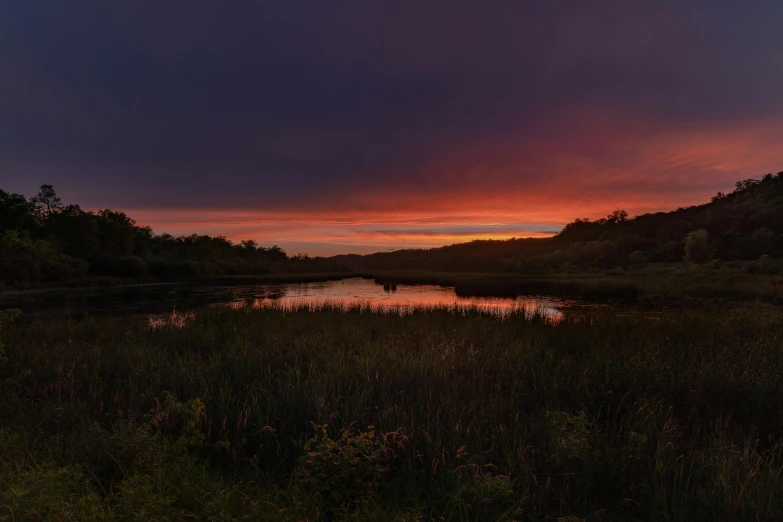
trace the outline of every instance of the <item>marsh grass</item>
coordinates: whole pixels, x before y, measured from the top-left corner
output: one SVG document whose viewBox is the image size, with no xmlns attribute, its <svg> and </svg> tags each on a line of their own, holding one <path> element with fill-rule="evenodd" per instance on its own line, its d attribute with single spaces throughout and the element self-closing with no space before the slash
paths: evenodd
<svg viewBox="0 0 783 522">
<path fill-rule="evenodd" d="M 184 321 L 151 325 L 146 318 L 109 318 L 17 324 L 2 331 L 6 358 L 0 365 L 0 519 L 39 519 L 380 520 L 558 520 L 779 520 L 783 511 L 783 314 L 779 308 L 757 306 L 617 314 L 605 309 L 586 309 L 557 322 L 520 310 L 501 317 L 469 309 L 424 309 L 401 314 L 367 308 L 322 306 L 317 308 L 206 308 Z"/>
<path fill-rule="evenodd" d="M 541 319 L 552 324 L 559 322 L 563 316 L 561 311 L 542 304 L 538 306 L 522 303 L 463 303 L 459 302 L 432 304 L 412 302 L 390 304 L 380 301 L 359 298 L 348 301 L 330 299 L 314 300 L 302 298 L 283 302 L 273 299 L 258 299 L 252 302 L 246 301 L 227 303 L 229 307 L 236 309 L 249 308 L 270 310 L 285 313 L 291 313 L 304 311 L 315 312 L 319 311 L 402 316 L 426 313 L 440 313 L 444 312 L 466 317 L 479 315 L 490 314 L 502 319 L 524 316 L 529 319 Z M 184 315 L 175 313 L 157 317 L 177 325 L 176 321 Z M 212 306 L 225 306 L 222 302 Z"/>
<path fill-rule="evenodd" d="M 544 274 L 527 274 L 523 272 L 448 273 L 444 272 L 379 272 L 372 275 L 376 283 L 429 284 L 454 287 L 457 296 L 483 296 L 514 297 L 520 295 L 552 295 L 577 298 L 589 301 L 634 303 L 639 302 L 698 302 L 705 299 L 776 303 L 783 302 L 783 280 L 779 275 L 745 272 L 739 263 L 713 262 L 705 265 L 690 265 L 670 263 L 653 264 L 629 270 L 615 269 L 606 271 L 586 272 L 564 272 Z"/>
</svg>

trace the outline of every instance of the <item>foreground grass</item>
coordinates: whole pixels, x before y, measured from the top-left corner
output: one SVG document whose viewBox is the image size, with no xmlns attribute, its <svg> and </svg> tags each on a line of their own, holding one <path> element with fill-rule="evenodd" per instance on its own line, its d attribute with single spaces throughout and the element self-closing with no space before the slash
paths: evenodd
<svg viewBox="0 0 783 522">
<path fill-rule="evenodd" d="M 2 332 L 6 357 L 0 365 L 0 519 L 419 520 L 782 520 L 783 506 L 783 312 L 771 306 L 619 315 L 599 310 L 578 313 L 555 325 L 520 313 L 503 320 L 473 311 L 425 310 L 401 317 L 358 308 L 285 311 L 213 308 L 198 312 L 185 325 L 154 328 L 143 318 L 104 318 L 77 322 L 16 324 Z"/>
</svg>

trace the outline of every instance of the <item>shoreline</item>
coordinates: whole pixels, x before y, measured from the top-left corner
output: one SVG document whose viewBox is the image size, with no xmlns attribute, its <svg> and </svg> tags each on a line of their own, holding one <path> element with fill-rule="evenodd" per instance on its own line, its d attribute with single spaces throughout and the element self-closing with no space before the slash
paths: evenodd
<svg viewBox="0 0 783 522">
<path fill-rule="evenodd" d="M 512 272 L 437 272 L 415 271 L 379 271 L 312 273 L 290 273 L 196 277 L 179 280 L 100 278 L 20 289 L 0 290 L 0 298 L 52 292 L 90 290 L 117 290 L 170 285 L 223 285 L 288 284 L 326 282 L 355 278 L 370 279 L 380 285 L 431 285 L 454 288 L 459 297 L 516 297 L 522 295 L 549 295 L 598 302 L 612 302 L 631 303 L 655 301 L 673 302 L 695 300 L 758 301 L 775 304 L 783 303 L 783 277 L 762 274 L 751 274 L 726 264 L 714 269 L 681 265 L 662 265 L 647 269 L 605 273 L 579 272 L 575 273 L 523 274 Z"/>
</svg>

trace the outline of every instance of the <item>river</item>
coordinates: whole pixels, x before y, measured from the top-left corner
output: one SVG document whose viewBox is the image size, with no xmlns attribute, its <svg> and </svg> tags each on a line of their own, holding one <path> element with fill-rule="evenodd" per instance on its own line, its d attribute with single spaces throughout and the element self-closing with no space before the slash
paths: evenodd
<svg viewBox="0 0 783 522">
<path fill-rule="evenodd" d="M 41 318 L 51 319 L 92 315 L 113 315 L 166 314 L 176 311 L 183 312 L 210 305 L 261 307 L 273 305 L 285 308 L 296 306 L 318 307 L 327 304 L 341 306 L 360 305 L 404 314 L 416 307 L 474 307 L 494 314 L 503 315 L 514 309 L 522 309 L 531 313 L 536 311 L 554 320 L 561 318 L 564 309 L 576 303 L 551 296 L 519 296 L 515 298 L 487 297 L 458 297 L 453 288 L 430 285 L 412 285 L 382 286 L 369 279 L 351 278 L 337 281 L 303 283 L 236 285 L 186 284 L 182 283 L 166 284 L 131 285 L 111 288 L 69 288 L 0 292 L 0 308 L 20 308 L 24 319 Z"/>
</svg>

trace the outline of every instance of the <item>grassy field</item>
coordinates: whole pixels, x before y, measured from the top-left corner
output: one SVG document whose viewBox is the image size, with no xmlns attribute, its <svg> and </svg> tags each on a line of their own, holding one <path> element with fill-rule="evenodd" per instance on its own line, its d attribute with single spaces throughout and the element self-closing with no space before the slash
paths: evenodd
<svg viewBox="0 0 783 522">
<path fill-rule="evenodd" d="M 9 324 L 0 333 L 5 345 L 0 374 L 0 520 L 123 520 L 127 519 L 280 520 L 783 520 L 783 310 L 760 306 L 617 314 L 607 309 L 579 310 L 557 324 L 521 313 L 502 319 L 472 311 L 424 310 L 403 316 L 355 308 L 292 311 L 209 308 L 182 323 L 153 328 L 146 318 L 101 318 L 74 322 Z"/>
</svg>

